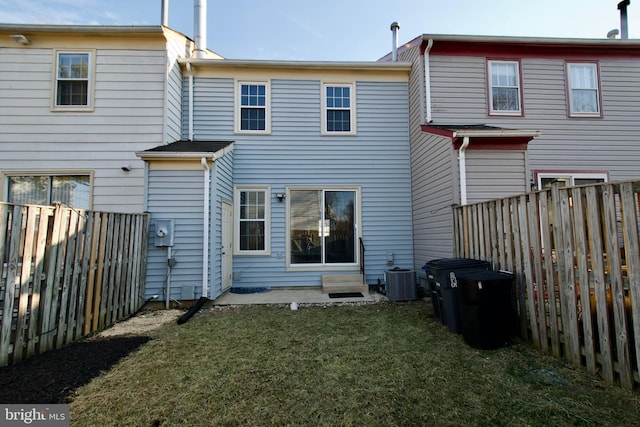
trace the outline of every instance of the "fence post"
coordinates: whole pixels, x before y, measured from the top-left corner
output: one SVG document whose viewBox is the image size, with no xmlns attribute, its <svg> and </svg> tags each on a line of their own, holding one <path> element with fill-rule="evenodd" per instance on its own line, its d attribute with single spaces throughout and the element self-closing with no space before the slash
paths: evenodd
<svg viewBox="0 0 640 427">
<path fill-rule="evenodd" d="M 636 366 L 640 367 L 640 261 L 640 248 L 639 239 L 638 220 L 636 208 L 636 199 L 634 196 L 634 185 L 631 183 L 623 183 L 621 186 L 621 196 L 623 220 L 623 229 L 625 245 L 625 256 L 628 273 L 631 303 L 631 311 L 633 314 L 633 328 L 635 340 L 635 344 Z M 635 190 L 640 192 L 640 187 Z"/>
</svg>

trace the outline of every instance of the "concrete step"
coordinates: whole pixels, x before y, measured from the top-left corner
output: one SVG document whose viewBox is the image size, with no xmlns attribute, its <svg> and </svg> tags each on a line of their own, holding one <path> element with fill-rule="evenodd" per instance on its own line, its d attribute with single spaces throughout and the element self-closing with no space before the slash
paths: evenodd
<svg viewBox="0 0 640 427">
<path fill-rule="evenodd" d="M 322 288 L 324 293 L 356 292 L 360 292 L 364 294 L 368 293 L 368 285 L 363 282 L 363 276 L 360 274 L 341 274 L 337 275 L 322 275 Z"/>
</svg>

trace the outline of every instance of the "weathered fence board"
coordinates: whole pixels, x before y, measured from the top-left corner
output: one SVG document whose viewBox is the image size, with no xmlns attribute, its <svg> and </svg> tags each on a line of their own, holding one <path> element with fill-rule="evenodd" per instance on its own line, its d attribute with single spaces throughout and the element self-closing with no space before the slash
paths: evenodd
<svg viewBox="0 0 640 427">
<path fill-rule="evenodd" d="M 598 373 L 609 383 L 619 382 L 623 387 L 632 388 L 640 383 L 638 368 L 640 364 L 640 181 L 564 188 L 555 185 L 550 189 L 478 204 L 454 207 L 455 256 L 478 258 L 491 261 L 496 268 L 514 271 L 521 336 L 542 349 L 577 364 L 583 364 L 589 372 Z"/>
<path fill-rule="evenodd" d="M 133 314 L 144 302 L 142 297 L 146 258 L 148 217 L 144 214 L 117 214 L 74 210 L 69 208 L 0 203 L 0 329 L 0 366 L 15 363 L 34 354 L 61 347 Z"/>
</svg>

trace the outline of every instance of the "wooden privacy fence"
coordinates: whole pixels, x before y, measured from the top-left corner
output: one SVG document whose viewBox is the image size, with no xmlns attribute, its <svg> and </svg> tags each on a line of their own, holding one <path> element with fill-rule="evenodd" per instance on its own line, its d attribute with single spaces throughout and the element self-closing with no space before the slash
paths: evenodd
<svg viewBox="0 0 640 427">
<path fill-rule="evenodd" d="M 564 188 L 554 186 L 549 190 L 534 192 L 514 197 L 454 208 L 455 255 L 492 261 L 494 268 L 512 271 L 516 276 L 516 300 L 521 335 L 544 350 L 586 367 L 592 373 L 598 373 L 609 383 L 619 382 L 623 387 L 632 388 L 640 382 L 638 371 L 640 355 L 640 264 L 639 227 L 640 181 Z"/>
<path fill-rule="evenodd" d="M 73 210 L 68 208 L 0 203 L 0 366 L 12 364 L 32 355 L 63 346 L 91 333 L 109 326 L 135 312 L 143 303 L 148 227 L 149 220 L 147 214 L 123 214 Z"/>
</svg>

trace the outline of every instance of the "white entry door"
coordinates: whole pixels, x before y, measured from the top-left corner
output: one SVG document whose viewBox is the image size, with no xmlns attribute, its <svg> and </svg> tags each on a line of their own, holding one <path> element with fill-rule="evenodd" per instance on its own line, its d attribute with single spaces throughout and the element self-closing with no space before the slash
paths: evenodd
<svg viewBox="0 0 640 427">
<path fill-rule="evenodd" d="M 232 286 L 232 257 L 233 251 L 232 247 L 233 213 L 233 209 L 232 204 L 223 201 L 222 206 L 222 230 L 221 253 L 221 270 L 222 282 L 221 284 L 223 292 Z"/>
</svg>

